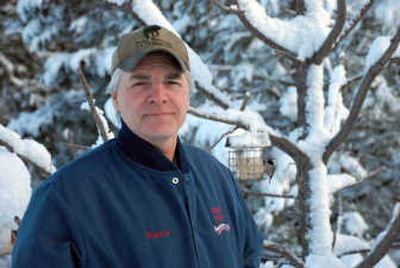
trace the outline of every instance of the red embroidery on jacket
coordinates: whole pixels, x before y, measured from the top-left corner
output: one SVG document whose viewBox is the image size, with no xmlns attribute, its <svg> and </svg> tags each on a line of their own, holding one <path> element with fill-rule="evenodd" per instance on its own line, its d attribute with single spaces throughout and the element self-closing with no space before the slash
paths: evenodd
<svg viewBox="0 0 400 268">
<path fill-rule="evenodd" d="M 221 211 L 221 208 L 219 207 L 215 207 L 211 208 L 211 211 L 213 215 L 214 220 L 218 223 L 223 221 L 224 220 L 224 216 Z"/>
<path fill-rule="evenodd" d="M 150 231 L 146 231 L 146 236 L 148 240 L 163 238 L 171 236 L 171 231 L 169 230 L 161 230 L 163 231 L 154 232 Z"/>
</svg>

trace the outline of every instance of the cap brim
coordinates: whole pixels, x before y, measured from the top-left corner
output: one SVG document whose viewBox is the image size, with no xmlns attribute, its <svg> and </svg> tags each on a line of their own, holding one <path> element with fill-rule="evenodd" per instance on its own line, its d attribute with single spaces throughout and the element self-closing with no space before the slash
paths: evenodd
<svg viewBox="0 0 400 268">
<path fill-rule="evenodd" d="M 171 51 L 165 48 L 152 48 L 150 49 L 145 49 L 141 52 L 140 53 L 136 53 L 130 57 L 121 62 L 121 64 L 116 68 L 119 68 L 123 70 L 128 72 L 133 70 L 139 62 L 142 59 L 148 54 L 152 52 L 163 52 L 167 53 L 173 57 L 178 63 L 182 70 L 183 71 L 188 71 L 188 68 L 182 60 L 178 57 Z"/>
</svg>

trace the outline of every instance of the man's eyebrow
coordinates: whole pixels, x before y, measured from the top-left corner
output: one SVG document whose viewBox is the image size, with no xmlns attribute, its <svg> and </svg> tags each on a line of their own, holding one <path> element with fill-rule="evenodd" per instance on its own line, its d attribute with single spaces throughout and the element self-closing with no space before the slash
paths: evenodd
<svg viewBox="0 0 400 268">
<path fill-rule="evenodd" d="M 149 75 L 139 74 L 131 74 L 129 78 L 130 79 L 145 80 L 149 80 L 150 78 L 150 76 Z"/>
<path fill-rule="evenodd" d="M 182 77 L 183 72 L 172 72 L 166 75 L 167 80 L 168 79 L 178 79 Z"/>
</svg>

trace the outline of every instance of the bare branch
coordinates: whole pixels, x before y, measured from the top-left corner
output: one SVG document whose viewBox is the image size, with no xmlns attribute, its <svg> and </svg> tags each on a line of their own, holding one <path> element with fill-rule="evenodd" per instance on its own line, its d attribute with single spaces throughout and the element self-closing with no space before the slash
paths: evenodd
<svg viewBox="0 0 400 268">
<path fill-rule="evenodd" d="M 195 85 L 198 91 L 199 90 L 201 92 L 211 100 L 215 102 L 218 105 L 224 109 L 228 109 L 229 108 L 229 104 L 227 103 L 222 99 L 218 96 L 212 92 L 212 90 L 207 89 L 203 87 L 196 81 L 195 80 Z"/>
<path fill-rule="evenodd" d="M 297 111 L 298 109 L 297 116 L 297 125 L 300 126 L 304 126 L 306 122 L 305 118 L 306 110 L 305 106 L 306 92 L 307 88 L 306 81 L 307 65 L 302 63 L 301 64 L 297 64 L 296 68 L 296 72 L 295 74 L 297 83 L 296 87 L 298 96 L 297 100 Z"/>
<path fill-rule="evenodd" d="M 386 168 L 387 167 L 382 166 L 378 168 L 369 173 L 368 176 L 367 176 L 361 180 L 358 181 L 339 190 L 340 191 L 341 191 L 352 188 L 371 179 L 375 177 L 385 170 Z"/>
<path fill-rule="evenodd" d="M 83 86 L 90 108 L 91 112 L 96 124 L 96 126 L 104 142 L 109 140 L 109 138 L 107 134 L 106 128 L 103 123 L 97 110 L 94 103 L 94 99 L 92 94 L 90 90 L 90 86 L 83 72 L 82 68 L 82 64 L 81 64 L 78 71 L 79 75 L 79 77 Z"/>
<path fill-rule="evenodd" d="M 391 57 L 397 48 L 399 44 L 400 40 L 400 28 L 398 28 L 396 33 L 392 39 L 389 46 L 380 58 L 376 63 L 372 65 L 364 77 L 360 85 L 353 104 L 348 117 L 341 129 L 329 143 L 323 156 L 323 160 L 326 164 L 332 154 L 347 138 L 353 128 L 365 99 L 367 92 L 376 76 L 385 68 L 391 59 Z"/>
<path fill-rule="evenodd" d="M 272 193 L 256 192 L 248 190 L 243 190 L 243 195 L 246 197 L 250 195 L 258 197 L 270 197 L 279 198 L 290 199 L 294 199 L 297 197 L 293 195 L 275 194 Z"/>
<path fill-rule="evenodd" d="M 14 85 L 18 88 L 22 88 L 24 84 L 24 81 L 21 79 L 15 76 L 15 69 L 13 64 L 0 50 L 0 64 L 4 66 L 7 76 Z"/>
<path fill-rule="evenodd" d="M 291 60 L 296 63 L 301 63 L 301 62 L 296 56 L 293 52 L 275 42 L 271 39 L 266 36 L 255 27 L 257 26 L 252 25 L 250 21 L 248 20 L 243 11 L 239 11 L 238 10 L 237 15 L 244 25 L 254 36 L 258 38 L 262 41 L 267 45 L 276 50 L 278 51 L 276 52 L 283 55 L 287 58 Z"/>
<path fill-rule="evenodd" d="M 247 90 L 244 96 L 243 100 L 239 109 L 240 111 L 244 111 L 250 99 L 251 95 L 252 94 L 248 91 Z"/>
<path fill-rule="evenodd" d="M 355 267 L 357 268 L 371 268 L 383 258 L 389 250 L 396 239 L 400 233 L 400 212 L 398 211 L 394 213 L 394 217 L 391 222 L 391 223 L 388 227 L 384 236 L 362 262 Z"/>
<path fill-rule="evenodd" d="M 347 255 L 360 254 L 362 254 L 370 252 L 370 249 L 361 249 L 357 250 L 344 252 L 340 254 L 339 253 L 337 257 L 340 258 Z"/>
<path fill-rule="evenodd" d="M 345 24 L 346 18 L 346 1 L 344 0 L 337 0 L 337 17 L 336 22 L 334 26 L 322 45 L 319 49 L 309 60 L 309 62 L 317 65 L 321 64 L 324 59 L 325 58 L 330 54 L 336 42 L 337 42 L 338 38 L 342 31 Z"/>
<path fill-rule="evenodd" d="M 350 34 L 358 23 L 365 17 L 375 0 L 369 0 L 363 7 L 360 11 L 359 15 L 357 16 L 355 20 L 353 20 L 349 27 L 345 30 L 343 34 L 341 34 L 338 40 L 334 45 L 333 49 L 331 50 L 335 50 L 340 43 Z"/>
<path fill-rule="evenodd" d="M 292 264 L 297 268 L 304 268 L 305 266 L 304 262 L 294 254 L 283 247 L 275 243 L 264 241 L 263 245 L 264 249 L 277 253 L 283 256 L 284 257 Z"/>
<path fill-rule="evenodd" d="M 219 137 L 215 143 L 210 146 L 211 149 L 215 148 L 216 145 L 218 145 L 218 143 L 222 141 L 223 138 L 232 133 L 240 127 L 234 127 L 234 128 L 226 132 Z"/>
<path fill-rule="evenodd" d="M 217 0 L 213 0 L 213 1 L 219 8 L 225 12 L 233 14 L 237 14 L 239 13 L 238 9 L 226 6 L 222 4 Z"/>
</svg>

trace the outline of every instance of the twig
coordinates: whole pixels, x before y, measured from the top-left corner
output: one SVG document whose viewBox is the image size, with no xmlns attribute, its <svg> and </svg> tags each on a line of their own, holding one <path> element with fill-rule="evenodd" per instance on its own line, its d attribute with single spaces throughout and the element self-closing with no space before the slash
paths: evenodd
<svg viewBox="0 0 400 268">
<path fill-rule="evenodd" d="M 249 195 L 255 196 L 258 197 L 266 197 L 264 196 L 271 197 L 279 198 L 290 199 L 294 199 L 297 197 L 293 195 L 275 194 L 272 193 L 256 192 L 248 190 L 243 190 L 243 194 L 245 197 Z"/>
<path fill-rule="evenodd" d="M 243 100 L 239 109 L 240 111 L 244 111 L 250 99 L 251 95 L 252 94 L 248 91 L 246 91 L 244 95 L 244 96 Z"/>
<path fill-rule="evenodd" d="M 333 49 L 331 50 L 335 50 L 338 46 L 353 30 L 358 23 L 365 17 L 375 0 L 369 0 L 363 7 L 360 11 L 359 15 L 357 16 L 355 20 L 353 20 L 349 27 L 345 30 L 343 34 L 340 35 L 338 40 L 334 45 Z"/>
<path fill-rule="evenodd" d="M 340 254 L 339 253 L 337 257 L 340 258 L 347 255 L 360 254 L 364 254 L 370 252 L 370 249 L 358 249 L 360 250 L 356 250 L 344 252 Z"/>
<path fill-rule="evenodd" d="M 343 188 L 338 191 L 341 191 L 346 190 L 352 188 L 356 186 L 373 178 L 382 172 L 387 168 L 383 166 L 382 166 L 378 168 L 369 173 L 368 176 L 367 176 L 361 180 L 354 183 Z"/>
<path fill-rule="evenodd" d="M 323 160 L 326 164 L 330 157 L 335 150 L 346 140 L 354 126 L 360 112 L 362 106 L 364 102 L 367 92 L 376 76 L 386 67 L 390 60 L 393 54 L 397 48 L 400 41 L 400 26 L 392 39 L 389 46 L 380 58 L 376 63 L 372 65 L 364 77 L 360 85 L 355 98 L 354 102 L 352 106 L 348 117 L 344 124 L 340 130 L 330 142 L 326 148 L 325 152 L 323 156 Z"/>
<path fill-rule="evenodd" d="M 400 212 L 397 212 L 393 217 L 390 225 L 389 225 L 385 235 L 378 243 L 374 248 L 361 263 L 356 266 L 356 268 L 371 268 L 383 258 L 391 247 L 391 246 L 400 234 Z"/>
<path fill-rule="evenodd" d="M 278 253 L 284 257 L 292 264 L 297 268 L 303 268 L 305 267 L 305 263 L 299 258 L 291 252 L 289 251 L 285 248 L 275 243 L 268 242 L 264 241 L 263 245 L 264 249 L 277 253 Z"/>
<path fill-rule="evenodd" d="M 108 141 L 109 139 L 106 129 L 102 121 L 94 103 L 94 99 L 92 94 L 90 90 L 90 86 L 87 81 L 82 69 L 83 62 L 82 61 L 78 70 L 79 76 L 79 77 L 83 86 L 90 108 L 91 112 L 96 124 L 98 130 L 104 142 Z"/>
<path fill-rule="evenodd" d="M 213 143 L 210 147 L 211 149 L 215 148 L 215 147 L 219 142 L 223 140 L 223 138 L 232 133 L 240 127 L 234 127 L 233 129 L 229 130 L 221 135 L 217 140 L 217 141 Z"/>
<path fill-rule="evenodd" d="M 226 6 L 222 4 L 217 0 L 213 0 L 213 1 L 219 8 L 225 12 L 233 14 L 237 14 L 239 13 L 238 9 Z"/>
<path fill-rule="evenodd" d="M 345 24 L 346 18 L 346 1 L 344 0 L 337 0 L 337 17 L 336 22 L 334 26 L 327 37 L 322 45 L 316 53 L 310 58 L 309 63 L 315 64 L 317 65 L 321 64 L 325 57 L 331 52 L 333 48 L 335 43 L 337 42 L 338 38 L 342 31 Z"/>
</svg>

